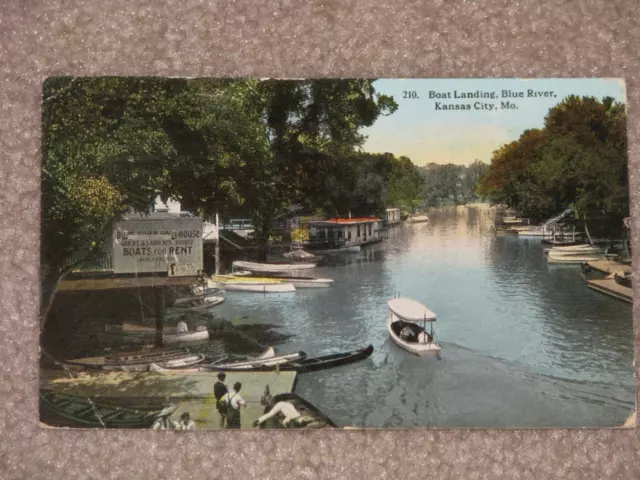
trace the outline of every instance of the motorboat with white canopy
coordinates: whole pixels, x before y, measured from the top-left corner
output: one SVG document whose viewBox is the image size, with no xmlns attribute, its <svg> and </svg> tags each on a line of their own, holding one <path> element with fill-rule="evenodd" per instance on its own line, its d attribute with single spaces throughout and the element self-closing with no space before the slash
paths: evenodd
<svg viewBox="0 0 640 480">
<path fill-rule="evenodd" d="M 418 302 L 408 298 L 394 298 L 388 302 L 388 307 L 390 311 L 387 321 L 387 328 L 392 339 L 397 345 L 411 353 L 421 356 L 436 355 L 440 352 L 441 348 L 440 344 L 435 341 L 433 328 L 433 324 L 436 320 L 437 316 L 426 307 Z M 427 323 L 430 323 L 430 331 L 427 333 Z"/>
</svg>

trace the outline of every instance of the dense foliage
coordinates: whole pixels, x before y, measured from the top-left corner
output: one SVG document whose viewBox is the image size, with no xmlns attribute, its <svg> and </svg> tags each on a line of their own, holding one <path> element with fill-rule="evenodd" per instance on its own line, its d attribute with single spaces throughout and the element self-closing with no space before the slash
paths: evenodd
<svg viewBox="0 0 640 480">
<path fill-rule="evenodd" d="M 503 204 L 516 209 L 523 215 L 536 219 L 549 217 L 573 205 L 579 218 L 601 219 L 610 224 L 620 226 L 622 218 L 629 215 L 626 126 L 625 106 L 608 97 L 600 101 L 592 97 L 570 96 L 551 109 L 545 119 L 544 129 L 524 131 L 518 140 L 503 146 L 494 152 L 490 168 L 481 178 L 479 192 L 494 204 Z"/>
<path fill-rule="evenodd" d="M 224 217 L 240 214 L 253 218 L 258 242 L 266 246 L 272 221 L 295 207 L 307 209 L 329 208 L 330 213 L 346 213 L 349 208 L 368 213 L 385 206 L 387 186 L 395 171 L 404 176 L 408 160 L 388 159 L 388 171 L 376 170 L 376 162 L 359 152 L 365 139 L 360 129 L 372 125 L 380 115 L 392 114 L 398 107 L 392 98 L 375 92 L 372 80 L 279 81 L 101 77 L 96 78 L 58 78 L 45 81 L 43 97 L 42 306 L 46 308 L 60 278 L 107 239 L 111 221 L 130 210 L 147 211 L 157 195 L 178 200 L 183 208 L 208 218 L 218 212 Z M 396 193 L 393 202 L 404 198 Z"/>
</svg>

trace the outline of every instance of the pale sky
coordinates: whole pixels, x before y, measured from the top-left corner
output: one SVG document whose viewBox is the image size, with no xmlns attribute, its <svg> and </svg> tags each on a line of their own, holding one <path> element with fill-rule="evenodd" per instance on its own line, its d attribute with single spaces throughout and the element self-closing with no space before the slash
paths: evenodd
<svg viewBox="0 0 640 480">
<path fill-rule="evenodd" d="M 391 152 L 397 156 L 406 155 L 417 165 L 423 165 L 430 162 L 464 164 L 472 163 L 476 158 L 489 164 L 492 152 L 503 144 L 517 139 L 525 129 L 542 128 L 548 110 L 571 94 L 582 96 L 593 96 L 599 99 L 608 96 L 626 104 L 625 88 L 623 79 L 529 79 L 525 80 L 505 79 L 381 79 L 373 83 L 377 92 L 393 96 L 398 105 L 398 110 L 390 116 L 380 117 L 372 127 L 362 130 L 368 137 L 363 150 L 374 153 Z M 459 96 L 464 92 L 495 92 L 496 99 L 478 98 L 453 98 L 456 90 Z M 436 110 L 436 102 L 442 106 L 446 104 L 471 104 L 471 110 Z M 525 98 L 509 98 L 501 96 L 504 89 L 514 92 L 524 92 Z M 552 97 L 528 97 L 528 90 L 539 92 L 554 92 Z M 415 92 L 419 98 L 403 98 L 403 92 Z M 516 105 L 517 109 L 500 108 L 505 101 Z M 434 93 L 449 94 L 451 98 L 436 99 Z M 494 110 L 480 109 L 484 104 L 494 104 Z"/>
</svg>

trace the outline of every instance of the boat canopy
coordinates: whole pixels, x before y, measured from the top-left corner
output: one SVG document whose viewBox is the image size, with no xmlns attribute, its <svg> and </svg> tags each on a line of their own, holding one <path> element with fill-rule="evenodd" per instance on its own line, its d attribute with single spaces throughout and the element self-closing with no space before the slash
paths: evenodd
<svg viewBox="0 0 640 480">
<path fill-rule="evenodd" d="M 436 321 L 436 314 L 429 310 L 428 308 L 416 301 L 408 298 L 396 298 L 388 301 L 388 307 L 392 313 L 393 313 L 398 317 L 404 320 L 412 322 L 429 321 Z"/>
<path fill-rule="evenodd" d="M 311 269 L 317 268 L 315 264 L 298 263 L 296 264 L 274 264 L 258 263 L 243 261 L 234 261 L 232 265 L 234 269 L 236 268 L 256 272 L 287 272 Z"/>
</svg>

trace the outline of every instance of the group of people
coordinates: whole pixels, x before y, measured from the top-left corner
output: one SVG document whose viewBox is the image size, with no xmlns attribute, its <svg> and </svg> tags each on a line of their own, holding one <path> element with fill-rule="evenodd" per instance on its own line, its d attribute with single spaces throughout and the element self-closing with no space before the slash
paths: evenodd
<svg viewBox="0 0 640 480">
<path fill-rule="evenodd" d="M 195 422 L 190 418 L 189 412 L 184 412 L 181 416 L 178 422 L 171 420 L 168 416 L 159 418 L 155 421 L 152 427 L 153 430 L 196 430 Z"/>
<path fill-rule="evenodd" d="M 225 383 L 226 375 L 223 371 L 216 375 L 218 379 L 214 385 L 213 389 L 216 402 L 216 408 L 220 416 L 220 427 L 230 429 L 241 429 L 241 409 L 247 407 L 247 403 L 240 394 L 242 387 L 241 382 L 235 382 L 230 392 Z M 261 405 L 265 407 L 263 415 L 253 423 L 253 427 L 259 427 L 268 420 L 277 416 L 281 419 L 282 425 L 288 428 L 303 427 L 316 420 L 312 417 L 301 415 L 292 403 L 285 401 L 275 402 L 267 385 L 261 399 Z M 160 418 L 153 424 L 152 430 L 196 430 L 195 423 L 188 412 L 184 412 L 180 417 L 180 421 L 176 422 L 167 417 Z"/>
</svg>

